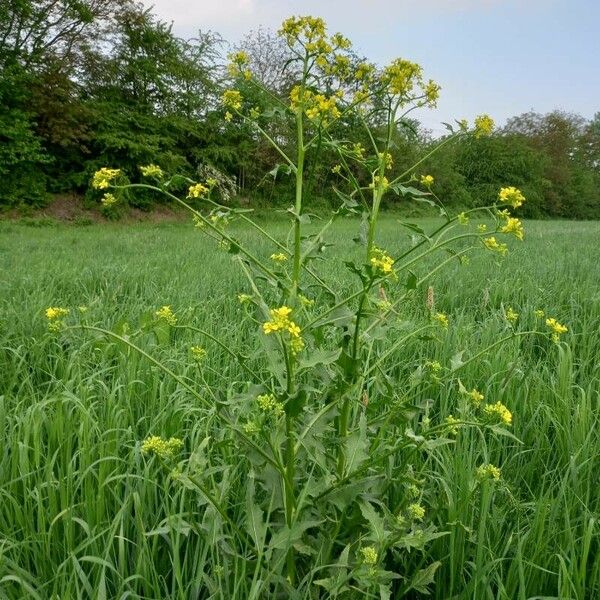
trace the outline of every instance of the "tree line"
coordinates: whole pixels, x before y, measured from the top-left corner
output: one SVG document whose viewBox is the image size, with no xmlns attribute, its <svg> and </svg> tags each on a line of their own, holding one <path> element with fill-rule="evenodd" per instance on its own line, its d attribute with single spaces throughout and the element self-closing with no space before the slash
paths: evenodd
<svg viewBox="0 0 600 600">
<path fill-rule="evenodd" d="M 236 201 L 265 206 L 288 206 L 294 188 L 273 149 L 246 124 L 227 120 L 219 98 L 231 81 L 225 65 L 230 47 L 218 33 L 202 31 L 190 39 L 183 39 L 149 10 L 130 0 L 3 0 L 0 9 L 0 208 L 46 204 L 54 193 L 77 193 L 96 203 L 99 198 L 88 189 L 91 175 L 102 166 L 121 168 L 133 182 L 140 178 L 139 166 L 152 163 L 169 172 L 196 178 L 218 172 Z M 600 218 L 600 112 L 591 120 L 559 110 L 544 115 L 532 112 L 513 117 L 490 137 L 468 138 L 443 146 L 433 161 L 423 160 L 421 172 L 434 175 L 437 195 L 448 205 L 463 208 L 488 205 L 502 185 L 517 185 L 528 199 L 522 215 L 533 217 Z M 249 33 L 234 49 L 247 52 L 253 71 L 276 98 L 287 99 L 296 75 L 288 65 L 287 47 L 271 32 L 262 29 Z M 415 119 L 406 119 L 398 130 L 393 149 L 394 169 L 400 173 L 445 139 L 435 138 Z M 308 165 L 310 196 L 315 207 L 335 204 L 337 151 L 324 143 L 317 157 Z M 265 126 L 281 145 L 293 144 L 286 128 L 276 119 L 265 119 Z M 362 123 L 340 120 L 337 139 L 360 139 Z M 160 199 L 138 193 L 128 202 L 147 209 Z M 257 109 L 266 116 L 278 108 L 256 97 Z M 403 198 L 390 197 L 387 205 L 402 204 Z M 243 96 L 252 102 L 253 90 L 249 87 Z"/>
</svg>

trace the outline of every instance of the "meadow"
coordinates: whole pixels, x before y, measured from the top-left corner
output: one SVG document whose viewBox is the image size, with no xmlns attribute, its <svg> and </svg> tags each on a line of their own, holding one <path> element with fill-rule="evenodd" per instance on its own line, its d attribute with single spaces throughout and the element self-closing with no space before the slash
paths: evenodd
<svg viewBox="0 0 600 600">
<path fill-rule="evenodd" d="M 188 224 L 109 225 L 34 227 L 4 221 L 0 227 L 0 598 L 128 598 L 219 599 L 271 597 L 260 586 L 252 551 L 225 547 L 220 514 L 193 490 L 175 481 L 158 463 L 142 455 L 139 444 L 150 435 L 182 438 L 185 457 L 193 453 L 235 522 L 251 475 L 244 453 L 216 424 L 213 414 L 144 357 L 93 332 L 50 333 L 43 313 L 48 306 L 86 307 L 80 318 L 86 323 L 128 334 L 143 316 L 169 304 L 179 319 L 222 339 L 222 346 L 190 330 L 174 330 L 167 343 L 145 335 L 138 343 L 206 396 L 246 377 L 227 352 L 237 348 L 260 368 L 256 328 L 251 319 L 242 318 L 238 294 L 248 291 L 245 278 L 230 256 Z M 436 507 L 425 519 L 443 533 L 422 551 L 407 552 L 395 568 L 441 561 L 429 588 L 433 599 L 580 600 L 600 597 L 600 411 L 600 222 L 526 222 L 525 242 L 512 241 L 505 260 L 475 253 L 468 268 L 457 263 L 435 274 L 431 280 L 436 308 L 449 316 L 449 333 L 437 340 L 412 341 L 395 350 L 387 375 L 404 382 L 426 358 L 447 366 L 460 351 L 470 357 L 493 342 L 506 327 L 504 312 L 509 305 L 527 322 L 541 308 L 570 328 L 559 345 L 533 337 L 511 340 L 466 367 L 460 377 L 469 388 L 475 386 L 491 399 L 500 397 L 514 415 L 509 435 L 479 436 L 476 431 L 461 430 L 452 443 L 437 450 L 426 463 Z M 328 234 L 333 256 L 352 256 L 358 221 L 339 221 Z M 456 395 L 444 385 L 430 388 L 426 398 L 432 419 L 443 419 L 455 412 Z M 472 490 L 472 472 L 482 462 L 500 465 L 503 480 L 486 496 Z M 396 216 L 383 215 L 378 236 L 383 247 L 392 248 L 409 241 Z M 234 222 L 235 235 L 262 257 L 272 252 L 248 228 Z M 407 320 L 424 305 L 428 287 L 422 285 L 399 311 Z M 322 265 L 340 288 L 353 288 L 351 276 L 333 260 Z M 316 598 L 320 572 L 298 586 L 297 598 Z M 274 236 L 284 240 L 288 230 L 284 222 L 265 219 L 261 223 Z M 200 364 L 190 358 L 189 346 L 200 343 L 208 353 Z M 407 597 L 425 597 L 425 590 L 413 589 Z M 420 226 L 431 229 L 435 220 L 419 219 Z M 400 486 L 391 473 L 388 487 Z M 380 597 L 355 591 L 355 597 Z"/>
</svg>

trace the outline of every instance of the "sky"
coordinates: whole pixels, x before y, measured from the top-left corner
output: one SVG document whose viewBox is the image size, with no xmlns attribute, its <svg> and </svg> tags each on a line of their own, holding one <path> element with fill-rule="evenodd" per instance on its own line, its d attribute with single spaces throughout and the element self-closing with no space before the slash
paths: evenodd
<svg viewBox="0 0 600 600">
<path fill-rule="evenodd" d="M 423 110 L 417 118 L 436 135 L 443 132 L 442 122 L 488 113 L 501 125 L 510 116 L 533 110 L 544 113 L 557 109 L 578 113 L 589 119 L 600 110 L 600 0 L 249 0 L 143 0 L 161 19 L 173 23 L 174 32 L 183 37 L 193 37 L 198 30 L 215 30 L 233 45 L 250 31 L 260 26 L 276 30 L 284 18 L 293 15 L 323 16 L 331 33 L 339 31 L 351 39 L 358 53 L 381 65 L 399 56 L 420 63 L 427 78 L 432 78 L 442 86 L 441 97 L 436 110 Z"/>
</svg>

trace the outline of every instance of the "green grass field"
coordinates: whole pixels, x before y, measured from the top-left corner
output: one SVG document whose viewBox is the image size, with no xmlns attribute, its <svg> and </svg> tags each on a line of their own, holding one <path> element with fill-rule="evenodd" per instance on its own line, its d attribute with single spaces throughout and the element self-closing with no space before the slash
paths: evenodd
<svg viewBox="0 0 600 600">
<path fill-rule="evenodd" d="M 32 227 L 5 222 L 0 228 L 0 598 L 109 598 L 238 599 L 271 597 L 267 591 L 257 592 L 253 560 L 224 549 L 220 519 L 197 493 L 176 483 L 154 462 L 140 455 L 140 442 L 150 434 L 183 438 L 186 456 L 210 436 L 211 451 L 205 467 L 235 522 L 237 489 L 245 487 L 248 468 L 241 450 L 223 442 L 227 439 L 193 397 L 139 355 L 122 350 L 90 332 L 48 333 L 44 312 L 48 306 L 87 307 L 83 320 L 109 329 L 124 321 L 134 328 L 140 315 L 170 304 L 180 320 L 200 327 L 250 356 L 258 346 L 253 322 L 241 319 L 237 294 L 249 290 L 232 258 L 190 225 Z M 570 327 L 560 346 L 530 338 L 512 340 L 466 368 L 460 377 L 468 388 L 477 386 L 490 400 L 500 398 L 513 413 L 512 437 L 461 432 L 453 445 L 441 449 L 426 467 L 436 488 L 428 490 L 437 507 L 426 520 L 447 534 L 427 546 L 426 555 L 406 553 L 405 568 L 440 560 L 431 597 L 438 599 L 600 599 L 600 594 L 600 223 L 529 222 L 524 243 L 512 242 L 510 255 L 499 262 L 487 252 L 474 255 L 469 266 L 453 265 L 432 278 L 437 309 L 449 315 L 451 326 L 441 341 L 412 342 L 397 350 L 387 366 L 389 375 L 403 381 L 426 358 L 447 365 L 458 351 L 473 356 L 506 329 L 502 311 L 509 305 L 522 315 L 523 328 L 533 319 L 533 310 L 541 308 Z M 191 381 L 206 398 L 244 377 L 222 347 L 182 329 L 167 346 L 143 337 L 145 350 Z M 494 489 L 491 507 L 470 491 L 471 473 L 482 461 L 501 465 L 503 482 Z M 356 252 L 352 243 L 358 224 L 347 220 L 331 231 L 332 253 L 347 257 Z M 444 418 L 456 410 L 454 393 L 440 385 L 429 393 L 432 417 Z M 392 216 L 382 219 L 380 242 L 389 249 L 406 243 L 406 233 Z M 232 226 L 262 257 L 274 250 L 257 244 L 251 231 Z M 298 598 L 326 598 L 309 580 L 298 586 Z M 200 367 L 190 360 L 188 347 L 201 343 L 209 353 Z M 400 310 L 407 318 L 425 302 L 425 288 Z M 330 270 L 340 288 L 352 286 L 352 280 L 339 265 Z M 288 231 L 283 223 L 266 223 L 270 231 L 283 239 Z M 356 593 L 343 598 L 380 596 Z"/>
</svg>

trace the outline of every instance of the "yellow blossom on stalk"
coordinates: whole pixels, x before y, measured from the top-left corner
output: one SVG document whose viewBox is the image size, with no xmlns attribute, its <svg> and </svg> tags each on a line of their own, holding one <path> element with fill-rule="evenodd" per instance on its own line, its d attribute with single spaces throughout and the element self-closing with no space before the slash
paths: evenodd
<svg viewBox="0 0 600 600">
<path fill-rule="evenodd" d="M 388 188 L 389 186 L 389 182 L 387 178 L 385 176 L 375 175 L 373 179 L 372 183 L 368 184 L 370 189 L 381 188 L 384 190 Z"/>
<path fill-rule="evenodd" d="M 227 122 L 231 122 L 233 118 L 232 112 L 226 111 L 224 116 L 224 120 Z"/>
<path fill-rule="evenodd" d="M 501 469 L 491 464 L 484 464 L 477 468 L 475 474 L 477 479 L 482 480 L 490 480 L 499 481 L 501 478 Z"/>
<path fill-rule="evenodd" d="M 513 234 L 518 240 L 523 240 L 524 236 L 524 231 L 522 223 L 518 218 L 508 217 L 504 226 L 500 230 L 501 233 L 509 234 Z"/>
<path fill-rule="evenodd" d="M 470 392 L 467 392 L 467 395 L 474 404 L 479 406 L 484 399 L 484 395 L 480 393 L 477 389 L 473 388 Z"/>
<path fill-rule="evenodd" d="M 560 340 L 560 336 L 568 331 L 567 327 L 561 324 L 554 318 L 547 318 L 546 321 L 546 325 L 551 329 L 552 333 L 551 339 L 557 344 Z"/>
<path fill-rule="evenodd" d="M 147 177 L 162 178 L 164 175 L 164 173 L 160 167 L 153 164 L 145 166 L 140 166 L 139 168 L 143 176 Z"/>
<path fill-rule="evenodd" d="M 243 99 L 241 93 L 237 90 L 231 89 L 224 92 L 222 96 L 222 101 L 224 105 L 235 110 L 240 110 L 242 106 L 242 101 Z"/>
<path fill-rule="evenodd" d="M 259 433 L 260 429 L 258 425 L 253 421 L 249 421 L 245 423 L 243 427 L 244 431 L 247 435 L 254 435 L 258 433 Z"/>
<path fill-rule="evenodd" d="M 112 206 L 118 202 L 117 198 L 111 193 L 107 192 L 107 194 L 106 192 L 101 200 L 101 204 L 105 207 L 109 207 Z"/>
<path fill-rule="evenodd" d="M 476 117 L 474 122 L 475 128 L 474 132 L 476 137 L 487 136 L 491 134 L 493 130 L 495 125 L 493 120 L 488 114 L 483 114 Z"/>
<path fill-rule="evenodd" d="M 252 300 L 252 296 L 247 294 L 241 293 L 239 294 L 238 294 L 237 298 L 241 305 L 242 304 L 247 304 L 251 302 Z"/>
<path fill-rule="evenodd" d="M 260 115 L 260 110 L 258 107 L 254 107 L 250 109 L 249 114 L 250 118 L 255 119 L 257 119 Z"/>
<path fill-rule="evenodd" d="M 164 321 L 172 326 L 176 324 L 177 319 L 169 305 L 165 305 L 159 309 L 155 312 L 155 316 L 160 320 Z"/>
<path fill-rule="evenodd" d="M 284 20 L 278 33 L 286 38 L 289 45 L 301 39 L 310 42 L 324 37 L 326 33 L 325 21 L 321 18 L 308 16 L 302 17 L 294 16 Z"/>
<path fill-rule="evenodd" d="M 487 224 L 481 223 L 483 224 L 478 224 L 477 228 L 478 232 L 483 233 L 487 231 Z"/>
<path fill-rule="evenodd" d="M 284 407 L 282 403 L 277 401 L 277 400 L 273 394 L 265 394 L 257 396 L 256 400 L 260 410 L 266 413 L 271 413 L 273 416 L 278 417 L 284 414 Z"/>
<path fill-rule="evenodd" d="M 159 436 L 150 436 L 144 440 L 141 446 L 141 450 L 143 454 L 153 454 L 162 459 L 169 459 L 173 457 L 175 453 L 179 451 L 183 446 L 183 442 L 181 439 L 172 437 L 168 439 L 164 439 Z"/>
<path fill-rule="evenodd" d="M 458 433 L 458 425 L 460 424 L 460 420 L 456 418 L 453 415 L 449 415 L 445 420 L 446 424 L 449 428 L 449 433 L 452 435 L 457 435 Z"/>
<path fill-rule="evenodd" d="M 421 521 L 425 516 L 425 508 L 417 503 L 412 503 L 407 508 L 407 513 L 410 519 Z"/>
<path fill-rule="evenodd" d="M 370 80 L 375 70 L 375 66 L 367 62 L 363 62 L 358 65 L 355 72 L 354 76 L 357 81 Z"/>
<path fill-rule="evenodd" d="M 507 321 L 512 324 L 516 323 L 517 319 L 518 321 L 519 314 L 510 307 L 508 307 L 505 312 L 505 316 Z"/>
<path fill-rule="evenodd" d="M 295 322 L 290 319 L 292 309 L 286 306 L 270 309 L 270 320 L 263 324 L 263 332 L 267 335 L 274 333 L 288 333 L 289 335 L 291 349 L 293 354 L 296 354 L 303 349 L 304 343 L 301 337 L 301 329 Z"/>
<path fill-rule="evenodd" d="M 449 320 L 447 316 L 444 313 L 438 312 L 433 316 L 433 319 L 439 323 L 441 327 L 447 329 L 449 324 Z"/>
<path fill-rule="evenodd" d="M 385 164 L 385 169 L 391 169 L 393 166 L 393 159 L 392 155 L 388 152 L 381 152 L 383 153 L 378 153 L 378 157 L 381 163 Z"/>
<path fill-rule="evenodd" d="M 66 316 L 69 314 L 69 309 L 65 308 L 57 307 L 50 307 L 45 310 L 45 314 L 46 318 L 50 321 L 56 320 Z"/>
<path fill-rule="evenodd" d="M 469 222 L 469 216 L 464 213 L 466 212 L 461 212 L 457 217 L 458 223 L 462 225 L 467 225 Z"/>
<path fill-rule="evenodd" d="M 519 208 L 523 203 L 526 200 L 521 191 L 513 186 L 509 186 L 501 189 L 498 196 L 500 201 L 513 207 L 514 208 Z"/>
<path fill-rule="evenodd" d="M 423 175 L 420 180 L 421 184 L 427 187 L 431 187 L 433 185 L 434 181 L 434 180 L 433 176 L 429 175 Z"/>
<path fill-rule="evenodd" d="M 375 272 L 380 275 L 388 275 L 393 273 L 393 266 L 395 261 L 382 249 L 375 247 L 371 251 L 370 264 Z"/>
<path fill-rule="evenodd" d="M 275 253 L 270 256 L 270 259 L 276 262 L 282 263 L 287 261 L 288 260 L 288 256 L 286 254 L 282 253 Z"/>
<path fill-rule="evenodd" d="M 362 145 L 361 143 L 354 143 L 352 147 L 351 152 L 356 158 L 360 160 L 364 159 L 365 155 L 365 149 Z"/>
<path fill-rule="evenodd" d="M 544 311 L 540 309 L 536 309 L 534 312 L 535 317 L 539 318 L 543 318 L 545 317 L 545 313 Z"/>
<path fill-rule="evenodd" d="M 340 164 L 336 164 L 333 168 L 332 166 L 331 172 L 335 174 L 340 174 L 341 172 L 341 166 Z"/>
<path fill-rule="evenodd" d="M 367 547 L 363 547 L 360 551 L 362 555 L 363 561 L 366 564 L 372 566 L 376 565 L 378 558 L 378 554 L 374 546 L 369 546 Z"/>
<path fill-rule="evenodd" d="M 425 96 L 430 106 L 435 108 L 440 94 L 441 86 L 436 83 L 430 79 L 424 89 Z"/>
<path fill-rule="evenodd" d="M 422 83 L 422 66 L 403 59 L 398 58 L 385 68 L 382 74 L 382 81 L 390 93 L 394 95 L 406 96 L 412 92 L 415 85 Z"/>
<path fill-rule="evenodd" d="M 341 33 L 336 33 L 331 37 L 331 41 L 338 49 L 342 49 L 346 50 L 351 48 L 351 41 Z"/>
<path fill-rule="evenodd" d="M 189 187 L 188 194 L 188 198 L 197 198 L 195 199 L 201 198 L 209 193 L 209 188 L 204 185 L 200 183 L 198 183 Z"/>
<path fill-rule="evenodd" d="M 108 188 L 111 183 L 121 173 L 120 169 L 102 168 L 94 174 L 92 181 L 92 187 L 95 189 L 104 189 Z"/>
<path fill-rule="evenodd" d="M 484 407 L 484 412 L 489 416 L 494 417 L 498 419 L 502 422 L 507 425 L 511 425 L 512 421 L 512 414 L 505 405 L 498 401 L 494 404 L 489 404 Z"/>
<path fill-rule="evenodd" d="M 199 362 L 205 358 L 206 358 L 207 354 L 207 352 L 203 347 L 199 346 L 194 346 L 190 347 L 190 354 L 192 355 L 193 359 Z"/>
<path fill-rule="evenodd" d="M 496 237 L 490 237 L 483 240 L 484 245 L 490 250 L 497 252 L 504 257 L 508 252 L 508 248 L 506 244 L 497 242 Z"/>
</svg>

